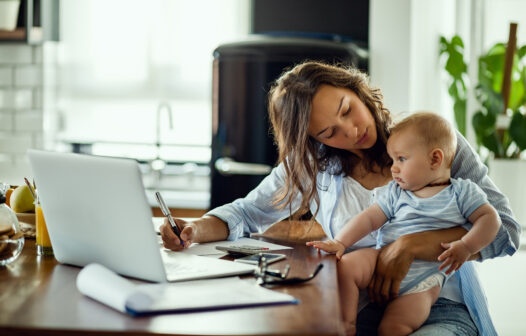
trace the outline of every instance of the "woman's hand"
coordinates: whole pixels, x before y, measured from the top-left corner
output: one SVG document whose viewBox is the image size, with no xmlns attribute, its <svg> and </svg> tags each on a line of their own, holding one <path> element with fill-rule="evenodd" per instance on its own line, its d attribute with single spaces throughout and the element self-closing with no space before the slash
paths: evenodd
<svg viewBox="0 0 526 336">
<path fill-rule="evenodd" d="M 455 241 L 461 238 L 467 231 L 459 226 L 453 228 L 437 230 L 425 231 L 402 236 L 392 243 L 382 248 L 378 256 L 375 272 L 368 287 L 370 300 L 379 303 L 384 303 L 396 297 L 397 297 L 402 279 L 406 276 L 412 262 L 415 259 L 431 261 L 435 261 L 445 251 L 440 243 Z M 478 258 L 478 253 L 471 256 L 470 260 Z"/>
<path fill-rule="evenodd" d="M 406 275 L 414 258 L 414 256 L 407 247 L 406 236 L 403 236 L 394 242 L 382 248 L 377 258 L 375 270 L 368 287 L 370 301 L 382 304 L 397 297 L 400 287 L 401 282 Z"/>
<path fill-rule="evenodd" d="M 332 240 L 320 241 L 311 241 L 306 243 L 307 246 L 312 246 L 318 249 L 319 252 L 320 248 L 322 250 L 329 253 L 333 253 L 336 254 L 336 259 L 340 260 L 346 248 L 343 243 L 338 240 L 334 239 L 330 239 Z"/>
<path fill-rule="evenodd" d="M 181 229 L 181 239 L 180 241 L 176 234 L 173 231 L 171 226 L 169 223 L 167 218 L 165 218 L 163 223 L 160 228 L 161 237 L 163 241 L 163 246 L 168 249 L 175 251 L 179 251 L 190 246 L 195 240 L 197 233 L 197 227 L 195 223 L 189 222 L 179 219 L 174 219 L 176 225 Z M 183 244 L 181 244 L 181 240 L 183 241 Z"/>
<path fill-rule="evenodd" d="M 166 218 L 160 227 L 160 231 L 164 247 L 175 251 L 179 251 L 190 246 L 193 243 L 201 243 L 215 241 L 226 240 L 229 234 L 227 223 L 214 216 L 204 216 L 191 221 L 187 221 L 180 219 L 174 219 L 174 220 L 181 231 L 181 238 L 183 242 L 181 246 L 181 242 L 174 233 Z"/>
</svg>

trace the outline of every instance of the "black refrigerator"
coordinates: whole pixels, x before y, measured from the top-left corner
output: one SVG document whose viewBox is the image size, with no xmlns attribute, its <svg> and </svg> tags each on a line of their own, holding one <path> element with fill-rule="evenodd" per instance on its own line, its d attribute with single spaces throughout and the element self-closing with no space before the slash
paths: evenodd
<svg viewBox="0 0 526 336">
<path fill-rule="evenodd" d="M 272 83 L 276 79 L 288 68 L 305 60 L 316 60 L 334 63 L 352 64 L 367 72 L 368 62 L 367 52 L 354 44 L 321 39 L 284 37 L 257 35 L 244 40 L 219 46 L 214 50 L 213 70 L 212 121 L 211 190 L 211 209 L 244 196 L 258 185 L 276 164 L 278 155 L 270 129 L 270 124 L 267 112 L 267 94 Z"/>
</svg>

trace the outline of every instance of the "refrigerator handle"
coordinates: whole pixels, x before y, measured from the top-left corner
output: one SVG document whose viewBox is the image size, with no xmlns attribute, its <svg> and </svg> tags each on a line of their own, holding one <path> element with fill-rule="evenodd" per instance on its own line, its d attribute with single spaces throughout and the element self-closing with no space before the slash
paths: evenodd
<svg viewBox="0 0 526 336">
<path fill-rule="evenodd" d="M 223 175 L 266 175 L 270 173 L 272 169 L 271 165 L 262 164 L 239 162 L 235 161 L 227 156 L 223 158 L 219 158 L 216 160 L 214 165 L 216 170 Z"/>
</svg>

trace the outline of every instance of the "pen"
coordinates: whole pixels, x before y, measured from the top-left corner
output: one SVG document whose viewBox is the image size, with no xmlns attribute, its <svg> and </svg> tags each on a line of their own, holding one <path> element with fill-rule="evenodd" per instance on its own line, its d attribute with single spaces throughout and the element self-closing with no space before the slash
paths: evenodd
<svg viewBox="0 0 526 336">
<path fill-rule="evenodd" d="M 173 218 L 171 215 L 170 211 L 160 193 L 158 190 L 155 194 L 157 200 L 161 210 L 161 211 L 165 217 L 166 216 L 173 231 L 179 239 L 182 246 L 183 245 L 184 247 L 184 243 L 182 240 L 180 235 L 180 231 Z"/>
</svg>

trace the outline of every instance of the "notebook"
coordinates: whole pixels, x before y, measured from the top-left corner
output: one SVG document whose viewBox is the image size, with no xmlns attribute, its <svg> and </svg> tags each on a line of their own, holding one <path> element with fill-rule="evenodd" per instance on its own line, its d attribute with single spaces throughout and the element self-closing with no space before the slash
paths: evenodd
<svg viewBox="0 0 526 336">
<path fill-rule="evenodd" d="M 61 263 L 82 266 L 92 263 L 98 263 L 122 275 L 155 282 L 178 281 L 219 277 L 252 273 L 255 266 L 182 253 L 164 251 L 158 242 L 156 233 L 152 224 L 152 213 L 146 197 L 138 164 L 135 160 L 33 150 L 28 150 L 28 156 L 35 180 L 55 257 Z"/>
<path fill-rule="evenodd" d="M 158 313 L 182 313 L 211 310 L 227 309 L 284 304 L 296 304 L 300 301 L 289 295 L 265 288 L 256 284 L 254 279 L 241 279 L 237 277 L 210 279 L 174 283 L 136 284 L 116 274 L 102 265 L 96 264 L 89 264 L 80 271 L 77 277 L 76 284 L 79 292 L 121 312 L 135 316 Z"/>
</svg>

